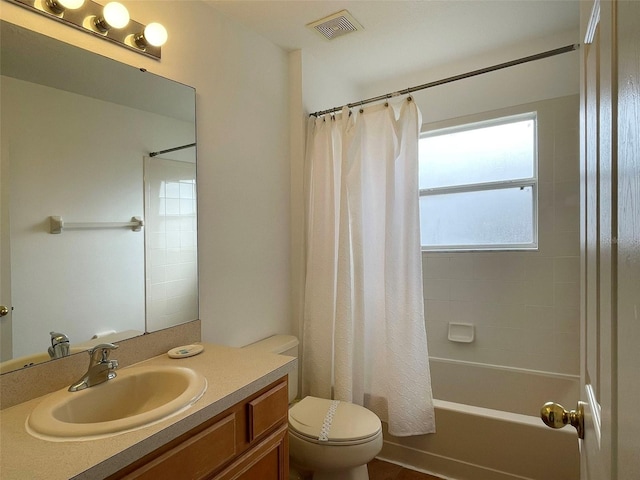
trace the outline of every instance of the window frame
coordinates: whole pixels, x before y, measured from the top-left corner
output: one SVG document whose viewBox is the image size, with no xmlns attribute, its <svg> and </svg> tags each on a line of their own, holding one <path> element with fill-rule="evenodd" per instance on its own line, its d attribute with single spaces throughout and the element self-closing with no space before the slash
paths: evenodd
<svg viewBox="0 0 640 480">
<path fill-rule="evenodd" d="M 533 169 L 531 177 L 485 182 L 463 184 L 452 186 L 445 186 L 419 189 L 419 198 L 436 195 L 476 192 L 513 188 L 521 188 L 532 187 L 532 242 L 516 244 L 502 244 L 494 243 L 490 244 L 454 245 L 423 245 L 421 239 L 421 251 L 428 252 L 479 251 L 483 252 L 492 251 L 509 251 L 538 250 L 538 184 L 539 180 L 538 171 L 538 115 L 536 110 L 523 113 L 503 116 L 445 127 L 431 127 L 424 123 L 418 140 L 434 136 L 514 123 L 527 120 L 533 120 L 534 135 L 533 148 Z"/>
</svg>

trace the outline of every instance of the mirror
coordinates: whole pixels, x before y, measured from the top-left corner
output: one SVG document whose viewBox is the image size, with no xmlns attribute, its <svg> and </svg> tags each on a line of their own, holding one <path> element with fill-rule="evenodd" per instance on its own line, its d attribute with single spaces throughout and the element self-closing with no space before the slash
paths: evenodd
<svg viewBox="0 0 640 480">
<path fill-rule="evenodd" d="M 195 157 L 195 89 L 4 22 L 0 22 L 1 124 L 1 259 L 0 304 L 13 306 L 11 314 L 0 319 L 2 373 L 50 358 L 51 331 L 68 336 L 72 353 L 99 343 L 112 342 L 197 319 L 197 235 Z M 61 233 L 52 233 L 51 220 L 56 215 L 64 221 Z M 133 217 L 142 217 L 144 226 L 139 230 L 130 225 Z M 192 146 L 155 155 L 150 154 L 188 145 Z"/>
</svg>

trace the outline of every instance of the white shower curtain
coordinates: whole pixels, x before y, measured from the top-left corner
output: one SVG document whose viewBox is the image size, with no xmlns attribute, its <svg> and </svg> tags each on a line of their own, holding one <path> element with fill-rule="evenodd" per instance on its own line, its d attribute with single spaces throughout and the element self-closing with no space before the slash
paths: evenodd
<svg viewBox="0 0 640 480">
<path fill-rule="evenodd" d="M 307 264 L 305 295 L 303 344 L 303 394 L 353 402 L 369 408 L 387 422 L 391 435 L 404 436 L 435 432 L 433 405 L 424 319 L 418 205 L 418 142 L 420 114 L 414 102 L 408 99 L 398 107 L 379 105 L 351 115 L 347 108 L 335 117 L 310 118 L 307 146 L 308 185 Z"/>
</svg>

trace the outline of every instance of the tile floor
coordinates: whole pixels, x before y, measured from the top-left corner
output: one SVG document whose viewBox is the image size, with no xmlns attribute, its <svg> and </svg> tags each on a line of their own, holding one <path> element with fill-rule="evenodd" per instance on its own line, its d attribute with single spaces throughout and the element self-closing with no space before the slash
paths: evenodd
<svg viewBox="0 0 640 480">
<path fill-rule="evenodd" d="M 368 463 L 369 476 L 370 480 L 441 480 L 441 478 L 418 472 L 390 463 L 375 459 Z"/>
</svg>

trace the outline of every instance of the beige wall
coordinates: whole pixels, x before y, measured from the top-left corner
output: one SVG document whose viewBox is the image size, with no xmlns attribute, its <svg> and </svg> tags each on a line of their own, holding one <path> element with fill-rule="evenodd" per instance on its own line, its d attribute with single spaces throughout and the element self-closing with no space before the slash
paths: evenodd
<svg viewBox="0 0 640 480">
<path fill-rule="evenodd" d="M 305 144 L 307 120 L 309 113 L 341 105 L 359 97 L 359 91 L 352 85 L 328 71 L 310 53 L 299 50 L 289 53 L 290 71 L 290 112 L 291 192 L 291 298 L 293 333 L 301 338 L 303 314 L 305 271 L 306 256 L 304 251 L 305 239 L 305 177 L 308 173 L 305 169 Z"/>
<path fill-rule="evenodd" d="M 231 345 L 242 345 L 277 332 L 290 332 L 289 273 L 289 192 L 290 185 L 288 103 L 288 56 L 282 50 L 201 2 L 195 1 L 126 1 L 132 18 L 142 23 L 158 21 L 165 25 L 169 33 L 169 41 L 163 48 L 163 59 L 158 62 L 53 21 L 9 3 L 1 2 L 0 18 L 86 49 L 195 87 L 197 91 L 197 137 L 198 141 L 200 314 L 204 340 Z"/>
<path fill-rule="evenodd" d="M 422 112 L 424 124 L 542 100 L 575 94 L 579 93 L 579 50 L 523 64 L 416 92 L 412 95 Z M 506 45 L 498 50 L 424 71 L 418 71 L 410 75 L 392 77 L 387 81 L 369 84 L 362 88 L 363 98 L 368 98 L 492 66 L 580 42 L 577 29 L 527 41 L 521 44 Z"/>
</svg>

